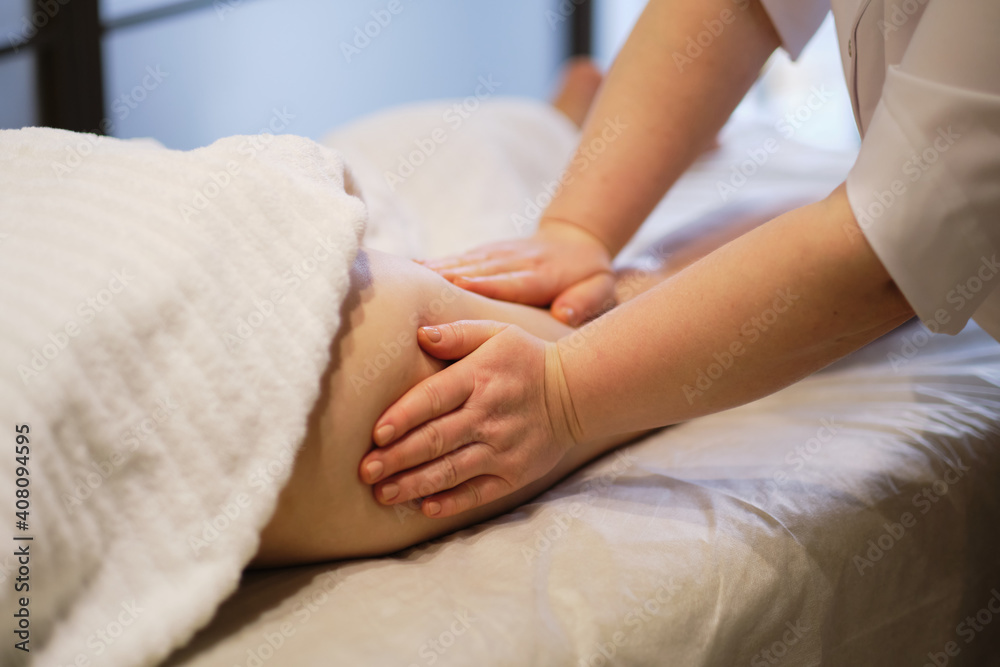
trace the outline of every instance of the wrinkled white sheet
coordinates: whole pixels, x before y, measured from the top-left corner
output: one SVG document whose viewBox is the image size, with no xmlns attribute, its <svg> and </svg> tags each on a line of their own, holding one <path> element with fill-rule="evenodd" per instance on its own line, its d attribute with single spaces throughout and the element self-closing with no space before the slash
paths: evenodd
<svg viewBox="0 0 1000 667">
<path fill-rule="evenodd" d="M 247 574 L 238 593 L 221 608 L 213 624 L 168 663 L 174 665 L 513 665 L 922 665 L 933 657 L 951 664 L 988 664 L 1000 637 L 1000 617 L 981 609 L 1000 608 L 997 524 L 1000 520 L 1000 346 L 975 327 L 956 337 L 932 337 L 910 324 L 819 374 L 754 404 L 659 431 L 588 466 L 520 510 L 388 558 Z M 718 180 L 730 178 L 732 164 L 774 134 L 767 127 L 729 132 L 725 149 L 705 157 L 664 202 L 625 254 L 634 257 L 666 231 L 720 207 Z M 853 156 L 822 154 L 786 142 L 726 204 L 822 197 L 844 177 Z M 337 134 L 353 166 L 355 145 L 378 135 L 371 124 Z M 452 219 L 420 220 L 418 196 L 403 201 L 417 224 L 458 224 Z M 507 219 L 522 203 L 516 198 L 494 220 Z M 401 124 L 409 118 L 404 110 L 382 120 Z M 965 618 L 993 619 L 977 631 Z M 378 154 L 390 161 L 399 148 L 385 147 Z M 462 166 L 442 158 L 439 173 Z M 440 116 L 423 107 L 424 123 Z M 418 136 L 428 126 L 415 124 L 409 131 Z M 380 172 L 377 155 L 368 173 Z M 354 166 L 365 188 L 365 172 Z"/>
</svg>

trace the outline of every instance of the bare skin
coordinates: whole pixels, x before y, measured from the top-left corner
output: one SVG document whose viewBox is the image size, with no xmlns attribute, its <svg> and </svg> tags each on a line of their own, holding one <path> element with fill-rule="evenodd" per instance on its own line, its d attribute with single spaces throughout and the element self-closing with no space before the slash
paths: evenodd
<svg viewBox="0 0 1000 667">
<path fill-rule="evenodd" d="M 320 382 L 320 396 L 310 415 L 307 434 L 274 514 L 261 536 L 261 546 L 251 566 L 266 567 L 388 554 L 498 515 L 537 495 L 573 470 L 634 437 L 632 433 L 587 441 L 561 456 L 550 473 L 504 499 L 450 519 L 432 519 L 422 514 L 419 502 L 389 506 L 381 484 L 377 495 L 358 478 L 362 458 L 372 450 L 371 432 L 378 416 L 407 390 L 448 365 L 422 351 L 417 341 L 417 327 L 461 320 L 495 320 L 514 324 L 543 340 L 555 341 L 574 331 L 551 316 L 549 311 L 490 299 L 455 287 L 438 275 L 407 260 L 368 250 L 361 252 L 352 269 L 350 293 L 342 308 L 342 329 L 331 345 L 331 360 Z M 641 270 L 627 268 L 610 278 L 618 300 L 602 304 L 603 309 L 636 297 L 708 253 L 766 219 L 757 209 L 730 209 L 714 220 L 699 221 L 696 231 L 683 230 L 666 237 L 651 250 L 659 263 L 654 269 L 645 261 Z M 592 62 L 580 59 L 567 66 L 562 87 L 552 104 L 578 126 L 583 124 L 602 78 Z M 416 499 L 419 488 L 402 488 L 399 494 Z M 371 479 L 368 469 L 359 474 Z"/>
<path fill-rule="evenodd" d="M 571 330 L 540 309 L 494 301 L 457 288 L 434 273 L 410 261 L 370 250 L 361 252 L 353 268 L 350 294 L 342 309 L 343 327 L 331 345 L 331 362 L 321 381 L 321 395 L 309 418 L 307 436 L 298 454 L 291 477 L 280 495 L 277 510 L 262 534 L 260 547 L 252 565 L 259 567 L 385 555 L 497 515 L 535 496 L 573 470 L 634 436 L 628 435 L 590 441 L 559 461 L 551 473 L 507 498 L 450 520 L 438 521 L 422 515 L 416 506 L 389 507 L 376 502 L 371 487 L 359 481 L 358 465 L 372 447 L 370 431 L 381 412 L 408 389 L 446 365 L 421 351 L 415 336 L 417 327 L 461 320 L 486 318 L 511 322 L 544 339 L 554 341 Z"/>
<path fill-rule="evenodd" d="M 549 475 L 500 501 L 447 520 L 424 517 L 418 502 L 391 506 L 358 478 L 362 458 L 372 450 L 371 431 L 380 413 L 409 389 L 448 364 L 422 351 L 417 340 L 417 327 L 461 320 L 489 319 L 512 323 L 550 342 L 574 332 L 545 310 L 489 299 L 455 287 L 436 274 L 408 260 L 369 250 L 361 252 L 352 269 L 350 293 L 342 308 L 342 329 L 331 345 L 331 360 L 321 380 L 321 394 L 309 417 L 308 432 L 275 513 L 262 534 L 260 549 L 251 566 L 266 567 L 388 554 L 503 513 L 543 491 L 570 472 L 632 438 L 633 434 L 585 442 L 563 457 Z M 621 303 L 629 301 L 763 220 L 761 210 L 757 209 L 730 209 L 724 217 L 698 226 L 705 233 L 683 230 L 665 237 L 650 250 L 659 263 L 654 269 L 644 261 L 642 270 L 628 267 L 617 274 L 615 290 Z"/>
<path fill-rule="evenodd" d="M 459 256 L 439 259 L 425 264 L 461 286 L 487 296 L 536 305 L 550 305 L 556 318 L 577 326 L 599 312 L 614 288 L 608 277 L 612 260 L 672 185 L 713 140 L 780 41 L 764 9 L 757 0 L 707 0 L 695 3 L 678 0 L 651 0 L 604 81 L 583 126 L 580 147 L 567 168 L 564 186 L 543 214 L 537 233 L 529 238 L 486 245 Z M 684 54 L 688 38 L 697 35 L 709 23 L 725 20 L 725 29 L 703 54 L 690 62 L 676 62 L 675 54 Z M 604 140 L 608 122 L 626 126 L 613 142 Z M 589 147 L 600 144 L 605 148 L 595 160 Z"/>
<path fill-rule="evenodd" d="M 495 483 L 497 478 L 525 483 L 547 472 L 556 455 L 586 440 L 614 433 L 667 425 L 741 405 L 793 383 L 906 322 L 914 313 L 860 230 L 842 185 L 825 199 L 782 214 L 734 240 L 588 325 L 586 333 L 561 338 L 557 354 L 541 360 L 516 355 L 514 351 L 539 344 L 530 334 L 486 322 L 439 327 L 434 340 L 421 338 L 425 351 L 458 362 L 404 394 L 378 421 L 372 435 L 379 448 L 365 459 L 383 465 L 383 476 L 365 478 L 387 504 L 420 496 L 428 516 L 448 517 L 500 498 L 508 487 Z M 575 324 L 601 308 L 614 286 L 607 280 L 609 263 L 731 113 L 780 41 L 760 0 L 650 0 L 613 67 L 583 127 L 581 143 L 560 192 L 552 200 L 534 237 L 487 246 L 426 265 L 458 284 L 492 297 L 551 307 L 556 317 Z M 727 26 L 699 57 L 678 61 L 687 40 L 718 20 Z M 560 399 L 569 428 L 538 421 L 545 403 Z M 566 392 L 538 401 L 534 387 L 555 372 Z M 601 139 L 610 120 L 626 128 L 614 141 Z M 378 489 L 389 483 L 405 491 L 386 500 Z M 503 427 L 482 428 L 482 415 L 496 415 Z M 598 140 L 606 147 L 598 160 L 587 155 Z M 446 485 L 433 472 L 452 470 Z M 561 443 L 546 436 L 559 431 Z"/>
<path fill-rule="evenodd" d="M 433 521 L 421 515 L 418 506 L 391 508 L 375 502 L 371 487 L 360 483 L 357 466 L 372 446 L 370 433 L 376 418 L 389 405 L 411 387 L 447 365 L 421 351 L 416 339 L 417 326 L 484 317 L 514 323 L 551 342 L 572 330 L 543 310 L 488 299 L 455 287 L 432 272 L 406 260 L 364 249 L 352 267 L 350 292 L 342 308 L 342 329 L 331 344 L 331 360 L 320 382 L 321 394 L 309 417 L 308 432 L 274 514 L 262 533 L 260 548 L 251 566 L 264 567 L 387 554 L 502 513 L 536 495 L 572 470 L 629 438 L 622 437 L 596 442 L 562 461 L 551 475 L 509 498 L 452 521 Z M 579 127 L 583 125 L 603 77 L 591 60 L 581 58 L 568 62 L 552 105 Z M 626 291 L 639 283 L 630 275 L 623 284 Z"/>
</svg>

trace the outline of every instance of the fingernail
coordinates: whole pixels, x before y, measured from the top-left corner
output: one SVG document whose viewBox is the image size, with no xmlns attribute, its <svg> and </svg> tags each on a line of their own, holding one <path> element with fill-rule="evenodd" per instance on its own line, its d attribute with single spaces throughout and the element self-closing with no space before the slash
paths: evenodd
<svg viewBox="0 0 1000 667">
<path fill-rule="evenodd" d="M 432 501 L 427 503 L 426 509 L 429 516 L 435 516 L 439 514 L 441 510 L 441 505 L 437 502 Z"/>
<path fill-rule="evenodd" d="M 572 308 L 568 307 L 564 307 L 559 310 L 562 314 L 562 319 L 569 324 L 575 324 L 576 320 L 576 311 Z"/>
<path fill-rule="evenodd" d="M 436 343 L 441 341 L 442 335 L 439 329 L 435 327 L 422 327 L 423 331 L 431 343 Z"/>
<path fill-rule="evenodd" d="M 389 501 L 399 495 L 399 488 L 397 484 L 392 483 L 382 486 L 382 494 L 383 500 Z"/>
<path fill-rule="evenodd" d="M 366 469 L 370 482 L 371 483 L 376 482 L 382 474 L 384 469 L 383 463 L 379 461 L 368 462 Z"/>
<path fill-rule="evenodd" d="M 395 433 L 395 428 L 390 424 L 385 424 L 377 429 L 375 434 L 376 444 L 383 445 L 391 440 Z"/>
</svg>

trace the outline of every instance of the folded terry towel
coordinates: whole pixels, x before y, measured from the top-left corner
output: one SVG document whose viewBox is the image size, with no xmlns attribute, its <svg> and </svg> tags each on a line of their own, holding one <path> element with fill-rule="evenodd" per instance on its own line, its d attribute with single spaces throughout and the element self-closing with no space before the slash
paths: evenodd
<svg viewBox="0 0 1000 667">
<path fill-rule="evenodd" d="M 297 137 L 233 137 L 191 152 L 170 151 L 151 142 L 129 142 L 45 129 L 0 132 L 0 423 L 0 506 L 7 518 L 0 533 L 0 613 L 4 635 L 0 663 L 73 664 L 143 665 L 158 662 L 208 620 L 218 603 L 235 588 L 287 476 L 325 369 L 366 215 L 337 153 Z M 25 530 L 16 527 L 15 491 L 29 490 Z M 28 615 L 27 654 L 14 647 L 18 613 Z M 16 460 L 17 428 L 29 428 L 27 460 Z M 21 566 L 29 588 L 14 591 Z M 30 553 L 18 563 L 16 548 Z"/>
</svg>

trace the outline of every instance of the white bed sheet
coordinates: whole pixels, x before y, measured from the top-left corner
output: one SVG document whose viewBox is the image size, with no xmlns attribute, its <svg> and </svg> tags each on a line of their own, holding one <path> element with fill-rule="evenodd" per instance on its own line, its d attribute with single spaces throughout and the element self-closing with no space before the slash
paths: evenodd
<svg viewBox="0 0 1000 667">
<path fill-rule="evenodd" d="M 234 597 L 222 606 L 212 624 L 169 661 L 168 665 L 485 665 L 924 665 L 932 656 L 956 664 L 993 664 L 1000 641 L 1000 614 L 976 632 L 963 619 L 1000 604 L 1000 487 L 1000 346 L 974 326 L 956 337 L 928 337 L 913 323 L 809 379 L 747 406 L 661 430 L 588 466 L 515 512 L 391 557 L 248 574 Z M 766 127 L 729 132 L 726 148 L 702 159 L 653 216 L 624 255 L 634 257 L 667 230 L 719 209 L 718 182 L 742 156 L 773 135 Z M 844 177 L 853 156 L 821 153 L 786 142 L 728 203 L 822 197 Z M 410 199 L 409 213 L 419 219 L 420 203 Z"/>
</svg>

